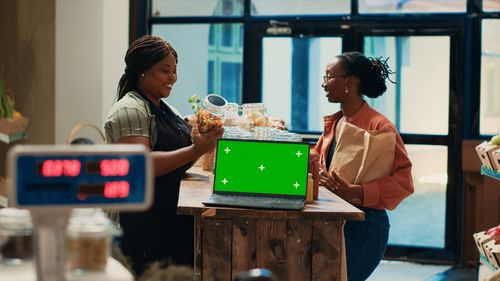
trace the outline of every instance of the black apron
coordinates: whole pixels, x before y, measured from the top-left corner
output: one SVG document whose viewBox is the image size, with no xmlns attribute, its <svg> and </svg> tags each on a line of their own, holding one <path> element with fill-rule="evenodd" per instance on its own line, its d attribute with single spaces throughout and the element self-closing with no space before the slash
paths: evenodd
<svg viewBox="0 0 500 281">
<path fill-rule="evenodd" d="M 164 261 L 178 264 L 193 265 L 194 241 L 194 221 L 192 216 L 181 216 L 176 214 L 181 176 L 193 163 L 183 166 L 165 175 L 155 178 L 153 206 L 148 210 L 141 213 L 120 213 L 120 223 L 124 232 L 122 240 L 122 251 L 130 260 L 135 273 L 139 275 L 148 268 L 149 264 L 155 261 Z M 173 112 L 167 105 L 162 102 L 159 108 L 150 103 L 151 113 L 156 116 L 156 120 L 158 131 L 157 141 L 153 149 L 155 151 L 173 151 L 191 145 L 190 128 L 188 124 Z"/>
</svg>

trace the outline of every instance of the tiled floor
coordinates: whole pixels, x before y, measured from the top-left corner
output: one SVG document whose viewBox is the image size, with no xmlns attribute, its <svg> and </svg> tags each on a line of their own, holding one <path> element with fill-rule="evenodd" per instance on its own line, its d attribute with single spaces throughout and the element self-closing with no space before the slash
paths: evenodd
<svg viewBox="0 0 500 281">
<path fill-rule="evenodd" d="M 415 263 L 394 261 L 382 261 L 368 281 L 394 281 L 398 280 L 405 281 L 477 281 L 477 270 L 471 269 L 455 268 L 451 268 L 451 266 L 443 265 L 427 265 Z"/>
</svg>

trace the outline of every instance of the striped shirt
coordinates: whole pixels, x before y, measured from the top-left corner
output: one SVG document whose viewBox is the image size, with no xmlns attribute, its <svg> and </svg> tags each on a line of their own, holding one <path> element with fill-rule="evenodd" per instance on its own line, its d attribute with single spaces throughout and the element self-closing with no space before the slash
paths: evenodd
<svg viewBox="0 0 500 281">
<path fill-rule="evenodd" d="M 110 144 L 115 143 L 122 137 L 139 136 L 148 137 L 150 140 L 151 149 L 155 146 L 157 135 L 157 126 L 155 116 L 151 114 L 150 106 L 148 101 L 142 97 L 139 93 L 131 91 L 129 92 L 112 106 L 109 112 L 104 126 L 105 132 L 106 142 Z"/>
</svg>

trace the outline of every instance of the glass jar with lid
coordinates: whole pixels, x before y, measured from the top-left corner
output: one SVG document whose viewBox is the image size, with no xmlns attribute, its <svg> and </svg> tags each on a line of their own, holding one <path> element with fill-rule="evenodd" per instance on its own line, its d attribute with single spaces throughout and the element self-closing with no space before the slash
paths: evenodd
<svg viewBox="0 0 500 281">
<path fill-rule="evenodd" d="M 239 118 L 240 120 L 239 111 L 239 105 L 236 103 L 228 103 L 225 110 L 225 117 L 224 126 L 233 127 L 235 127 L 239 125 Z"/>
<path fill-rule="evenodd" d="M 32 234 L 33 228 L 31 214 L 29 210 L 10 208 L 0 209 L 0 257 L 3 263 L 8 264 L 19 264 L 22 260 L 31 259 L 33 256 L 33 243 Z"/>
<path fill-rule="evenodd" d="M 260 126 L 265 127 L 267 127 L 269 123 L 269 116 L 267 112 L 267 110 L 264 104 L 262 103 L 257 103 L 256 106 L 257 117 L 256 117 L 254 122 L 256 127 Z"/>
<path fill-rule="evenodd" d="M 264 127 L 268 126 L 269 119 L 265 105 L 262 103 L 247 103 L 242 105 L 242 117 L 244 124 L 251 128 L 256 127 L 262 126 Z"/>
<path fill-rule="evenodd" d="M 111 223 L 104 213 L 101 209 L 74 209 L 70 217 L 67 229 L 67 263 L 70 270 L 105 271 L 109 254 L 110 243 Z"/>
<path fill-rule="evenodd" d="M 197 121 L 199 128 L 200 133 L 205 133 L 217 125 L 220 125 L 224 124 L 225 113 L 225 109 L 228 103 L 225 98 L 219 95 L 215 94 L 209 94 L 202 100 L 200 105 L 200 109 L 197 113 Z"/>
</svg>

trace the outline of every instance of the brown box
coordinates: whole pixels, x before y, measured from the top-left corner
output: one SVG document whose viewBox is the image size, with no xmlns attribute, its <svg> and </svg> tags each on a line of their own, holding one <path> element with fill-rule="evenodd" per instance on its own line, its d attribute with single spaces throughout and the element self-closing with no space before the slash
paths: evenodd
<svg viewBox="0 0 500 281">
<path fill-rule="evenodd" d="M 493 238 L 491 235 L 486 234 L 486 231 L 480 231 L 482 232 L 474 233 L 473 236 L 474 240 L 479 253 L 485 256 L 483 245 L 484 244 L 494 239 Z"/>
<path fill-rule="evenodd" d="M 493 152 L 499 148 L 497 145 L 490 144 L 488 141 L 486 141 L 476 146 L 475 149 L 478 155 L 478 156 L 482 163 L 484 165 L 488 168 L 493 170 L 492 161 L 493 163 Z"/>
<path fill-rule="evenodd" d="M 497 172 L 500 172 L 500 148 L 499 148 L 493 152 L 492 155 L 493 156 L 492 163 L 493 161 L 492 165 Z"/>
<path fill-rule="evenodd" d="M 485 257 L 487 258 L 490 263 L 491 264 L 498 269 L 500 268 L 500 261 L 498 258 L 497 260 L 497 255 L 500 255 L 500 244 L 496 244 L 500 242 L 500 241 L 499 241 L 492 240 L 484 244 Z"/>
<path fill-rule="evenodd" d="M 500 242 L 500 236 L 492 236 L 486 233 L 486 231 L 484 231 L 473 234 L 473 236 L 476 246 L 478 249 L 479 253 L 486 257 L 485 247 L 483 246 L 488 243 L 492 241 L 497 243 Z"/>
<path fill-rule="evenodd" d="M 496 244 L 495 247 L 490 250 L 491 253 L 494 257 L 498 265 L 497 269 L 498 267 L 500 270 L 500 244 Z"/>
</svg>

